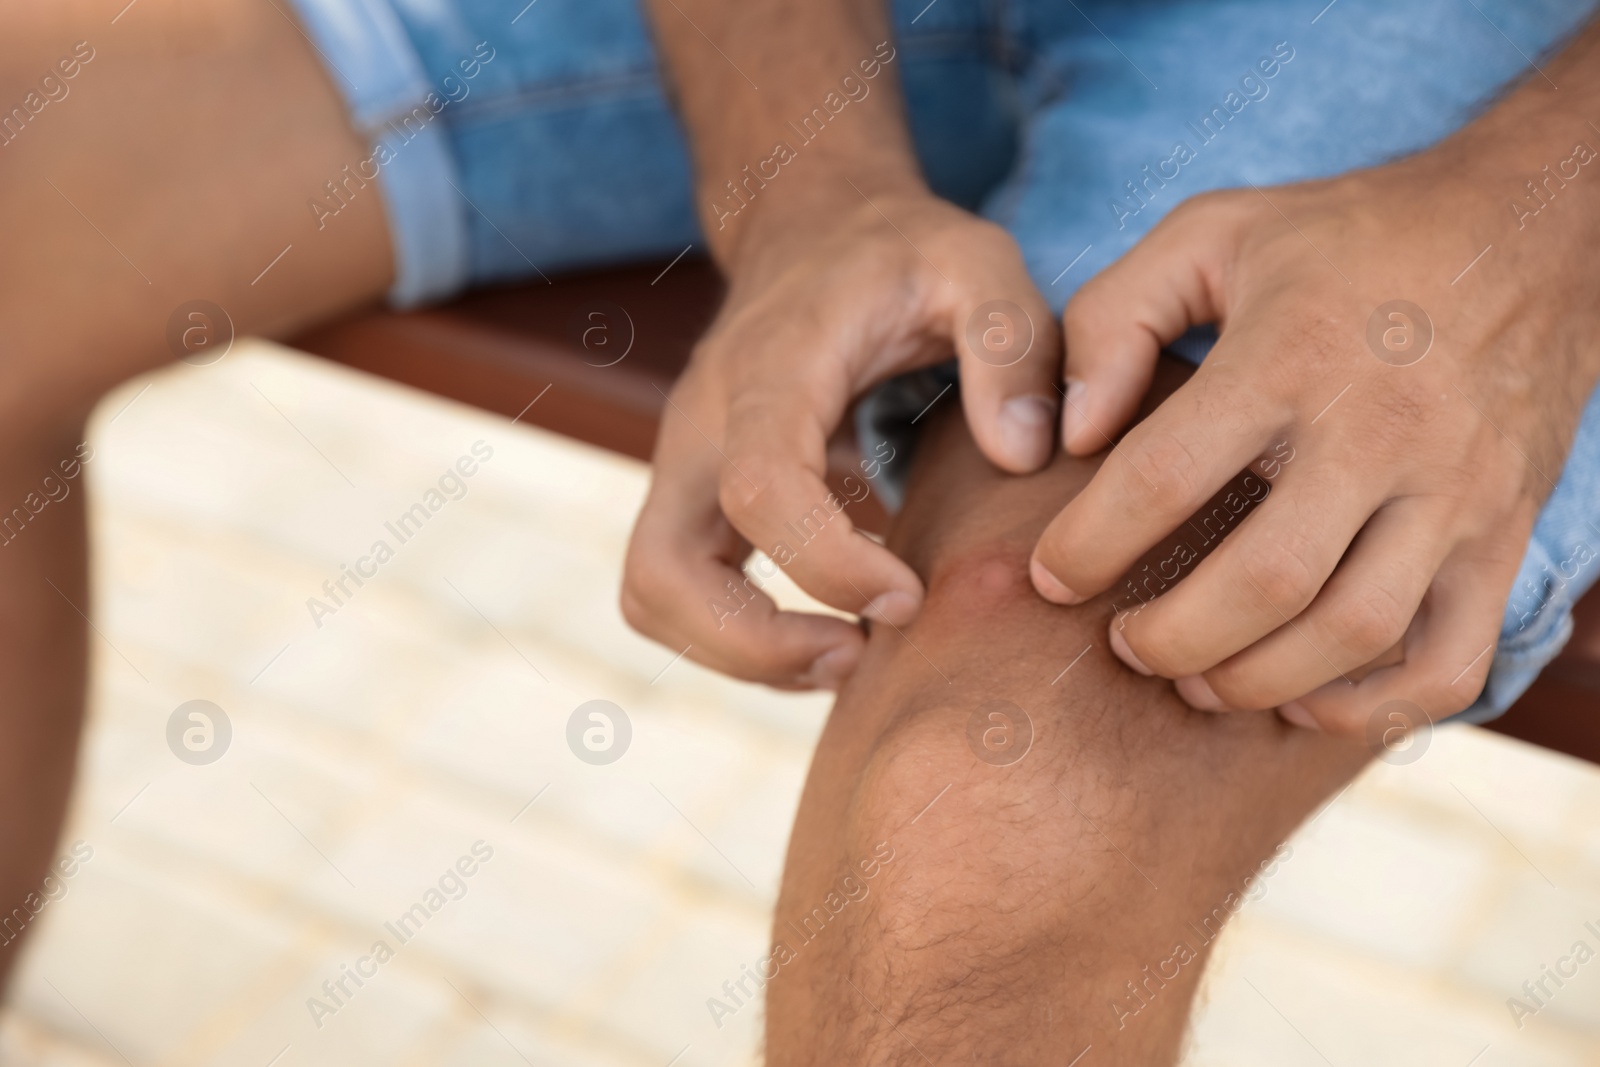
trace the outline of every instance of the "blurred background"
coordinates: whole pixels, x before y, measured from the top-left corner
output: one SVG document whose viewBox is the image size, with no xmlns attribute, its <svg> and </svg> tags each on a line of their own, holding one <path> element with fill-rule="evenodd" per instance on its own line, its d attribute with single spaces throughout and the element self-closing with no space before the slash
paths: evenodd
<svg viewBox="0 0 1600 1067">
<path fill-rule="evenodd" d="M 678 1067 L 759 1063 L 760 1005 L 714 1021 L 705 1001 L 763 953 L 788 830 L 827 697 L 783 695 L 720 678 L 629 632 L 615 607 L 625 540 L 649 478 L 643 463 L 262 342 L 239 342 L 219 364 L 177 367 L 130 383 L 104 401 L 93 422 L 94 676 L 77 793 L 60 853 L 77 861 L 30 926 L 31 944 L 0 1016 L 0 1063 L 43 1067 L 383 1065 Z M 1420 760 L 1376 765 L 1293 838 L 1293 852 L 1224 934 L 1203 992 L 1186 1064 L 1580 1067 L 1600 1063 L 1600 960 L 1584 963 L 1535 1013 L 1515 1020 L 1509 1001 L 1582 942 L 1600 952 L 1600 767 L 1473 728 L 1440 728 Z M 568 729 L 576 708 L 608 700 L 612 762 L 600 763 Z M 474 468 L 404 540 L 388 529 L 466 455 Z"/>
</svg>

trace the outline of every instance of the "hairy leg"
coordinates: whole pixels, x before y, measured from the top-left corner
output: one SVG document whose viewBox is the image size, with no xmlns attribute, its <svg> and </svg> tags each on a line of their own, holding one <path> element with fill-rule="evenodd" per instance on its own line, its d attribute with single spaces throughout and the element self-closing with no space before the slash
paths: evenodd
<svg viewBox="0 0 1600 1067">
<path fill-rule="evenodd" d="M 53 852 L 70 785 L 85 686 L 88 592 L 83 482 L 75 463 L 86 416 L 99 397 L 118 381 L 171 360 L 167 319 L 181 303 L 204 298 L 226 308 L 239 332 L 279 334 L 381 293 L 389 282 L 391 254 L 376 188 L 357 198 L 321 233 L 305 203 L 343 166 L 367 155 L 307 40 L 270 0 L 222 0 L 202 5 L 176 0 L 66 0 L 15 7 L 0 40 L 0 118 L 10 119 L 0 143 L 0 491 L 0 649 L 0 921 L 0 981 L 15 959 L 30 894 L 38 890 Z M 48 486 L 67 495 L 34 511 Z M 77 60 L 73 77 L 63 77 L 62 60 Z M 289 245 L 293 248 L 264 276 L 260 272 Z"/>
<path fill-rule="evenodd" d="M 928 433 L 891 543 L 929 583 L 926 609 L 905 632 L 874 625 L 863 664 L 841 694 L 815 755 L 791 841 L 775 925 L 775 955 L 767 964 L 768 1064 L 1067 1063 L 1092 1044 L 1087 1064 L 1164 1064 L 1176 1059 L 1208 943 L 1243 896 L 1271 874 L 1283 838 L 1364 764 L 1366 750 L 1283 724 L 1271 714 L 1208 715 L 1185 707 L 1164 680 L 1136 676 L 1106 649 L 1109 598 L 1066 610 L 1037 598 L 1026 575 L 1030 550 L 1045 524 L 1088 479 L 1098 462 L 1066 458 L 1033 477 L 1002 476 L 981 458 L 959 417 L 947 417 Z M 1156 395 L 1172 388 L 1180 372 L 1166 365 Z"/>
</svg>

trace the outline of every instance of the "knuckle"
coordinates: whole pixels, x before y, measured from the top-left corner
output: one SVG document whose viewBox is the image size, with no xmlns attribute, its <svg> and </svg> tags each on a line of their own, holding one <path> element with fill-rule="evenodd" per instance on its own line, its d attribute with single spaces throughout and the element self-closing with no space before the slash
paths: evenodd
<svg viewBox="0 0 1600 1067">
<path fill-rule="evenodd" d="M 783 655 L 780 650 L 744 641 L 726 641 L 719 645 L 708 646 L 719 655 L 720 670 L 743 680 L 770 684 L 792 680 L 803 665 L 797 665 Z"/>
<path fill-rule="evenodd" d="M 648 635 L 652 630 L 655 619 L 654 615 L 647 607 L 634 588 L 626 580 L 619 596 L 619 606 L 625 622 L 637 632 Z"/>
<path fill-rule="evenodd" d="M 1543 486 L 1532 484 L 1530 479 L 1542 480 L 1526 459 L 1496 433 L 1496 440 L 1466 451 L 1474 458 L 1470 462 L 1437 464 L 1440 489 L 1460 511 L 1468 511 L 1477 521 L 1473 528 L 1486 532 L 1503 531 L 1506 518 L 1525 498 L 1542 499 Z"/>
<path fill-rule="evenodd" d="M 1508 484 L 1504 479 L 1505 466 L 1496 464 L 1457 464 L 1446 461 L 1427 463 L 1426 472 L 1427 486 L 1436 497 L 1458 513 L 1462 511 L 1476 512 L 1487 518 L 1492 515 L 1491 522 L 1499 520 L 1502 513 L 1497 509 L 1487 508 L 1471 508 L 1472 502 L 1478 500 L 1499 502 L 1510 498 L 1510 494 L 1500 492 Z M 1389 454 L 1403 454 L 1403 448 L 1396 448 Z M 1381 439 L 1381 435 L 1374 435 L 1372 439 Z"/>
<path fill-rule="evenodd" d="M 1311 601 L 1321 584 L 1320 578 L 1310 561 L 1312 557 L 1311 550 L 1300 537 L 1292 535 L 1261 540 L 1241 556 L 1240 571 L 1257 593 L 1267 601 L 1270 607 L 1286 614 L 1298 611 Z"/>
<path fill-rule="evenodd" d="M 1186 441 L 1171 432 L 1162 430 L 1150 434 L 1137 451 L 1124 465 L 1126 483 L 1134 500 L 1143 502 L 1143 511 L 1160 512 L 1175 504 L 1197 504 L 1206 493 L 1206 469 L 1200 458 Z"/>
<path fill-rule="evenodd" d="M 689 366 L 698 366 L 715 359 L 722 347 L 722 339 L 727 328 L 725 322 L 719 321 L 712 325 L 707 333 L 691 346 Z M 668 394 L 676 397 L 680 389 L 684 387 L 685 378 L 681 377 Z"/>
<path fill-rule="evenodd" d="M 1226 207 L 1234 207 L 1244 203 L 1255 204 L 1256 198 L 1243 190 L 1235 189 L 1218 189 L 1203 191 L 1187 200 L 1194 210 L 1215 210 Z"/>
<path fill-rule="evenodd" d="M 1184 225 L 1225 212 L 1231 213 L 1247 206 L 1253 207 L 1250 197 L 1239 190 L 1220 189 L 1200 192 L 1181 201 L 1171 213 L 1174 226 Z"/>
<path fill-rule="evenodd" d="M 1470 684 L 1475 676 L 1471 673 L 1452 685 L 1452 676 L 1448 676 L 1448 665 L 1443 665 L 1438 673 L 1419 684 L 1412 698 L 1435 723 L 1468 708 L 1476 699 L 1482 686 Z M 1487 678 L 1487 667 L 1483 667 L 1482 677 Z"/>
<path fill-rule="evenodd" d="M 1358 666 L 1393 646 L 1403 635 L 1409 622 L 1406 609 L 1392 590 L 1380 584 L 1367 584 L 1334 606 L 1329 629 L 1337 644 L 1352 657 L 1352 666 Z"/>
<path fill-rule="evenodd" d="M 1180 200 L 1159 224 L 1169 230 L 1174 230 L 1192 224 L 1197 218 L 1201 218 L 1214 209 L 1216 193 L 1211 191 L 1198 193 Z"/>
<path fill-rule="evenodd" d="M 1002 226 L 990 220 L 978 218 L 971 223 L 970 239 L 978 246 L 993 254 L 1009 255 L 1020 257 L 1020 248 L 1013 235 Z"/>
<path fill-rule="evenodd" d="M 1215 665 L 1219 657 L 1208 654 L 1197 646 L 1193 638 L 1194 629 L 1164 612 L 1154 612 L 1145 617 L 1143 625 L 1130 625 L 1124 628 L 1123 637 L 1136 656 L 1159 677 L 1178 678 L 1199 673 Z"/>
<path fill-rule="evenodd" d="M 636 537 L 627 552 L 624 563 L 622 586 L 622 592 L 644 609 L 659 603 L 666 593 L 662 570 L 653 557 L 657 554 L 640 543 L 640 538 Z"/>
<path fill-rule="evenodd" d="M 1227 708 L 1243 710 L 1254 710 L 1267 708 L 1281 702 L 1279 695 L 1267 687 L 1257 671 L 1247 667 L 1237 668 L 1220 666 L 1206 673 L 1206 679 L 1212 690 Z"/>
<path fill-rule="evenodd" d="M 1477 693 L 1469 694 L 1459 686 L 1452 688 L 1446 683 L 1441 683 L 1435 691 L 1431 687 L 1424 694 L 1433 693 L 1432 698 L 1420 703 L 1429 713 L 1435 723 L 1466 710 L 1476 699 Z"/>
<path fill-rule="evenodd" d="M 1451 712 L 1463 710 L 1472 703 L 1483 690 L 1488 680 L 1498 649 L 1492 648 L 1466 653 L 1462 658 L 1475 657 L 1466 669 L 1450 675 L 1451 681 L 1447 688 L 1462 703 Z"/>
<path fill-rule="evenodd" d="M 654 568 L 638 565 L 631 559 L 625 568 L 622 586 L 619 596 L 619 605 L 626 624 L 647 637 L 658 637 L 666 631 L 660 605 L 671 602 L 662 595 L 660 576 Z"/>
<path fill-rule="evenodd" d="M 1326 734 L 1333 737 L 1354 741 L 1364 741 L 1368 715 L 1363 709 L 1347 704 L 1336 704 L 1315 707 L 1311 709 L 1313 716 Z"/>
</svg>

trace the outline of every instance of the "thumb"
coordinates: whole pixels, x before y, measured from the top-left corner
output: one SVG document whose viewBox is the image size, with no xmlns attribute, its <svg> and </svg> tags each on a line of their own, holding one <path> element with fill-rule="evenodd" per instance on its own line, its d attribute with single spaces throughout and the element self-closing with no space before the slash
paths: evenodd
<svg viewBox="0 0 1600 1067">
<path fill-rule="evenodd" d="M 1218 321 L 1221 304 L 1217 249 L 1226 223 L 1203 200 L 1182 205 L 1123 257 L 1087 283 L 1070 299 L 1063 317 L 1066 350 L 1065 391 L 1062 430 L 1064 448 L 1073 455 L 1089 455 L 1109 445 L 1135 414 L 1151 383 L 1158 353 L 1191 326 Z"/>
<path fill-rule="evenodd" d="M 980 450 L 997 466 L 1012 473 L 1026 473 L 1043 467 L 1053 453 L 1059 400 L 1060 346 L 1056 320 L 1017 256 L 987 273 L 985 289 L 961 300 L 952 308 L 952 335 L 959 362 L 962 402 L 969 427 Z"/>
</svg>

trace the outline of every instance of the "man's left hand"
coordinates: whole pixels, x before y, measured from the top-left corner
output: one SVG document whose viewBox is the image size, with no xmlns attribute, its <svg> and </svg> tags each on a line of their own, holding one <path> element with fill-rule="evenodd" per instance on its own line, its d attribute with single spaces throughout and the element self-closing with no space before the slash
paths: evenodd
<svg viewBox="0 0 1600 1067">
<path fill-rule="evenodd" d="M 1275 449 L 1281 462 L 1270 495 L 1207 557 L 1166 594 L 1111 622 L 1110 646 L 1133 669 L 1173 679 L 1188 704 L 1206 710 L 1277 708 L 1292 723 L 1357 736 L 1374 709 L 1396 698 L 1413 702 L 1434 720 L 1468 707 L 1485 683 L 1508 595 L 1540 505 L 1553 487 L 1600 369 L 1600 312 L 1592 247 L 1573 239 L 1600 214 L 1600 161 L 1575 162 L 1573 139 L 1551 151 L 1552 168 L 1579 169 L 1537 217 L 1518 218 L 1498 192 L 1519 184 L 1507 168 L 1484 182 L 1486 158 L 1458 140 L 1407 161 L 1329 181 L 1201 195 L 1178 208 L 1124 258 L 1085 286 L 1064 313 L 1068 385 L 1065 445 L 1078 455 L 1104 448 L 1135 412 L 1161 349 L 1194 324 L 1217 323 L 1221 338 L 1190 381 L 1119 441 L 1096 477 L 1053 521 L 1034 550 L 1034 584 L 1049 600 L 1073 604 L 1104 591 L 1243 469 Z"/>
</svg>

